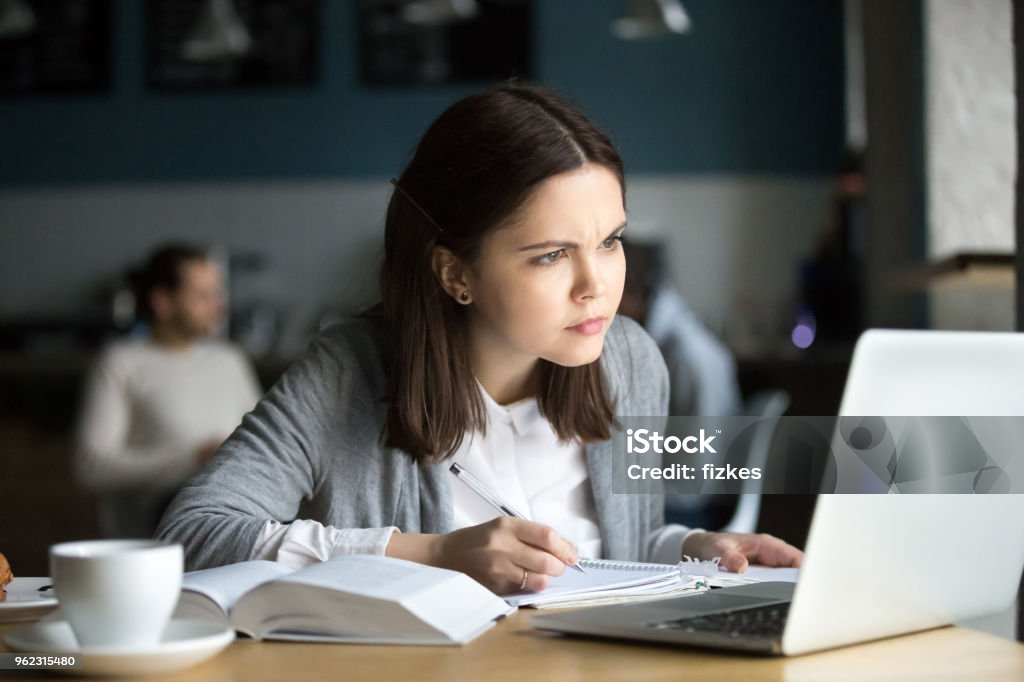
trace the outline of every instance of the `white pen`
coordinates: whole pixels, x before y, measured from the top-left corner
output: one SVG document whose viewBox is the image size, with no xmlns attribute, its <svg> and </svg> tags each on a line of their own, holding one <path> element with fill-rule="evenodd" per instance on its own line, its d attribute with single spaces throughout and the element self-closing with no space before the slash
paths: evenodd
<svg viewBox="0 0 1024 682">
<path fill-rule="evenodd" d="M 473 491 L 497 510 L 508 516 L 528 520 L 524 515 L 505 502 L 485 486 L 475 477 L 457 463 L 452 463 L 449 470 Z M 567 564 L 583 573 L 587 573 L 578 561 L 574 564 Z"/>
</svg>

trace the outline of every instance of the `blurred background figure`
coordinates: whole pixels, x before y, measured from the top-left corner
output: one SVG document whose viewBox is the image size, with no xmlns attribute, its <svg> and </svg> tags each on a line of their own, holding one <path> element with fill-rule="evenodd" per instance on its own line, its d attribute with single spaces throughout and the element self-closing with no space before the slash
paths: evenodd
<svg viewBox="0 0 1024 682">
<path fill-rule="evenodd" d="M 176 244 L 159 248 L 133 276 L 137 310 L 143 324 L 131 338 L 112 342 L 103 350 L 91 373 L 83 398 L 74 462 L 77 481 L 98 493 L 100 530 L 109 537 L 150 537 L 166 506 L 186 478 L 207 461 L 260 397 L 259 385 L 246 357 L 230 343 L 213 337 L 221 327 L 225 308 L 221 271 L 204 251 L 193 246 Z"/>
<path fill-rule="evenodd" d="M 686 303 L 681 294 L 671 281 L 664 262 L 665 246 L 655 243 L 628 241 L 626 246 L 627 276 L 620 312 L 641 323 L 656 342 L 664 357 L 670 377 L 670 414 L 677 416 L 729 416 L 743 413 L 735 363 L 732 354 L 721 341 L 710 332 Z"/>
<path fill-rule="evenodd" d="M 661 350 L 668 370 L 670 386 L 669 414 L 675 416 L 729 416 L 745 414 L 734 358 L 729 350 L 701 321 L 688 305 L 670 278 L 664 262 L 665 246 L 654 242 L 627 241 L 625 250 L 628 271 L 619 313 L 633 318 L 643 325 Z M 666 501 L 666 519 L 713 531 L 725 527 L 735 513 L 737 502 L 737 495 L 670 495 Z"/>
<path fill-rule="evenodd" d="M 800 300 L 797 313 L 797 325 L 792 335 L 793 343 L 800 348 L 806 348 L 815 341 L 830 343 L 853 343 L 864 329 L 863 312 L 863 274 L 867 238 L 865 221 L 866 181 L 863 170 L 863 153 L 855 150 L 847 150 L 841 163 L 827 220 L 818 237 L 814 255 L 802 265 L 800 272 Z"/>
</svg>

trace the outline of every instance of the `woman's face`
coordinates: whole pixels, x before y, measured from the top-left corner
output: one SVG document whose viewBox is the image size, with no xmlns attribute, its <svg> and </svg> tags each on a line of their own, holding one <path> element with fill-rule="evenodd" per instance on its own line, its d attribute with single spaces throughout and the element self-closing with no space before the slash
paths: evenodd
<svg viewBox="0 0 1024 682">
<path fill-rule="evenodd" d="M 621 188 L 615 175 L 603 166 L 589 163 L 578 170 L 554 176 L 543 183 L 520 210 L 513 224 L 490 233 L 482 242 L 479 255 L 464 274 L 473 300 L 469 312 L 471 343 L 490 354 L 497 353 L 507 361 L 544 359 L 563 366 L 578 366 L 595 361 L 602 351 L 604 338 L 619 305 L 624 286 L 625 262 L 620 238 L 626 224 Z"/>
</svg>

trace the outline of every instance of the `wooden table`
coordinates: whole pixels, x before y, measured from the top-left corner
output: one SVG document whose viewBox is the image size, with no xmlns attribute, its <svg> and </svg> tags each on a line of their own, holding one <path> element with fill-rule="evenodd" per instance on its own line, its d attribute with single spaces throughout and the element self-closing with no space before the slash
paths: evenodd
<svg viewBox="0 0 1024 682">
<path fill-rule="evenodd" d="M 267 681 L 320 680 L 507 680 L 511 682 L 622 680 L 712 680 L 720 682 L 735 680 L 962 680 L 1024 680 L 1024 646 L 983 633 L 952 627 L 789 659 L 752 657 L 707 651 L 564 637 L 529 629 L 530 611 L 521 611 L 464 647 L 407 647 L 255 642 L 240 639 L 213 660 L 178 674 L 156 678 L 162 681 L 208 682 L 226 680 Z M 0 671 L 2 679 L 24 679 L 33 673 Z M 0 626 L 0 635 L 14 629 L 17 625 Z"/>
</svg>

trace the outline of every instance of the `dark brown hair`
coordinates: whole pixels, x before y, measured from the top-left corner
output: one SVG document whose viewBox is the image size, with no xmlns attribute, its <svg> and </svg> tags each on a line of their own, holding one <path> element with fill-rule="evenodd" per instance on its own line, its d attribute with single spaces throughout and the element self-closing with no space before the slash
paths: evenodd
<svg viewBox="0 0 1024 682">
<path fill-rule="evenodd" d="M 507 224 L 541 183 L 556 175 L 577 169 L 589 162 L 605 166 L 617 177 L 625 200 L 623 164 L 611 141 L 566 100 L 545 88 L 522 83 L 508 83 L 466 98 L 452 105 L 429 127 L 391 197 L 386 217 L 385 256 L 381 274 L 381 289 L 388 342 L 388 410 L 385 428 L 385 444 L 405 451 L 421 463 L 453 456 L 467 432 L 486 430 L 486 410 L 470 366 L 464 322 L 465 309 L 446 294 L 432 269 L 432 251 L 442 245 L 464 261 L 472 263 L 486 234 Z M 610 438 L 613 410 L 599 362 L 577 367 L 560 366 L 542 359 L 537 399 L 541 413 L 550 421 L 560 440 L 589 442 Z"/>
<path fill-rule="evenodd" d="M 151 253 L 144 265 L 128 274 L 135 296 L 137 314 L 143 321 L 152 321 L 153 317 L 151 298 L 154 291 L 161 289 L 173 293 L 181 287 L 183 265 L 189 262 L 209 260 L 209 252 L 195 245 L 180 243 L 171 243 L 159 247 Z"/>
</svg>

